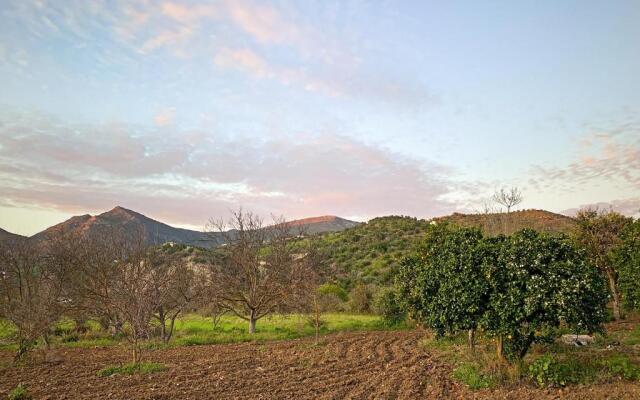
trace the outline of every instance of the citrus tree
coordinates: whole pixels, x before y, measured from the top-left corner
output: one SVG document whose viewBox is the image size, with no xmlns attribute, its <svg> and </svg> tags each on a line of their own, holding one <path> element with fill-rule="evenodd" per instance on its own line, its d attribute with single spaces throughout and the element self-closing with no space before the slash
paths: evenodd
<svg viewBox="0 0 640 400">
<path fill-rule="evenodd" d="M 505 355 L 510 361 L 521 360 L 534 342 L 546 337 L 551 328 L 556 328 L 562 323 L 577 331 L 591 332 L 598 331 L 605 318 L 606 291 L 604 281 L 596 268 L 586 262 L 585 256 L 564 238 L 545 235 L 529 229 L 525 229 L 509 237 L 501 237 L 488 240 L 486 245 L 490 251 L 484 251 L 489 255 L 483 262 L 484 276 L 489 287 L 490 296 L 481 324 L 488 334 L 497 338 L 497 351 L 499 359 Z"/>
<path fill-rule="evenodd" d="M 482 233 L 476 228 L 458 228 L 443 224 L 431 226 L 421 250 L 418 254 L 403 261 L 396 277 L 396 287 L 408 313 L 412 318 L 435 331 L 437 335 L 454 334 L 461 331 L 468 331 L 468 346 L 473 349 L 475 333 L 488 301 L 489 285 L 483 275 L 482 266 L 484 248 Z"/>
</svg>

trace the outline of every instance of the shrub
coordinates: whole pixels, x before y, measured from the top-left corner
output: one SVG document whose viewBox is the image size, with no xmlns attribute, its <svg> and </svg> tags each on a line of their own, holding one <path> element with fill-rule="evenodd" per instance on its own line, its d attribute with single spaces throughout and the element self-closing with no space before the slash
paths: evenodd
<svg viewBox="0 0 640 400">
<path fill-rule="evenodd" d="M 464 383 L 471 389 L 479 389 L 491 387 L 494 383 L 492 379 L 481 372 L 477 364 L 468 362 L 464 362 L 457 366 L 453 371 L 454 378 Z"/>
<path fill-rule="evenodd" d="M 587 383 L 596 381 L 601 370 L 601 366 L 589 359 L 582 359 L 569 357 L 561 361 L 549 353 L 539 357 L 530 364 L 528 369 L 527 374 L 539 387 L 563 387 L 570 384 Z"/>
<path fill-rule="evenodd" d="M 372 310 L 373 290 L 369 285 L 361 284 L 353 289 L 350 294 L 349 303 L 349 307 L 350 311 L 357 313 L 370 313 Z"/>
<path fill-rule="evenodd" d="M 21 383 L 20 383 L 13 389 L 12 389 L 8 395 L 8 399 L 11 400 L 28 400 L 32 399 L 32 397 L 25 386 Z"/>
<path fill-rule="evenodd" d="M 406 315 L 398 298 L 397 292 L 391 288 L 384 288 L 377 293 L 374 300 L 374 312 L 379 315 L 382 316 L 385 323 L 390 326 L 397 325 L 405 320 Z"/>
<path fill-rule="evenodd" d="M 106 367 L 98 371 L 97 375 L 101 377 L 107 377 L 116 374 L 132 375 L 137 373 L 142 374 L 147 374 L 159 372 L 163 371 L 167 369 L 163 364 L 157 363 L 132 363 L 118 366 L 112 366 Z"/>
<path fill-rule="evenodd" d="M 621 377 L 628 380 L 636 380 L 640 379 L 640 366 L 632 363 L 628 356 L 620 354 L 611 357 L 603 361 L 603 364 L 605 367 L 612 375 Z"/>
</svg>

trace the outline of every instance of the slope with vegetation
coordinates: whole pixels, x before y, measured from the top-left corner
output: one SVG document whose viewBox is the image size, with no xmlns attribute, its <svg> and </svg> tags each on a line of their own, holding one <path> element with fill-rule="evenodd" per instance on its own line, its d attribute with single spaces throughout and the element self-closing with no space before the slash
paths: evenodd
<svg viewBox="0 0 640 400">
<path fill-rule="evenodd" d="M 389 216 L 376 218 L 350 229 L 322 235 L 318 245 L 336 271 L 336 281 L 346 288 L 351 288 L 361 284 L 385 286 L 390 284 L 394 273 L 403 258 L 412 254 L 418 249 L 432 221 L 439 223 L 447 222 L 463 227 L 478 227 L 486 234 L 495 235 L 505 231 L 509 234 L 527 228 L 548 233 L 570 233 L 575 225 L 575 220 L 569 217 L 542 210 L 524 210 L 508 213 L 472 214 L 455 213 L 449 216 L 435 218 L 431 220 L 424 220 L 406 216 Z"/>
</svg>

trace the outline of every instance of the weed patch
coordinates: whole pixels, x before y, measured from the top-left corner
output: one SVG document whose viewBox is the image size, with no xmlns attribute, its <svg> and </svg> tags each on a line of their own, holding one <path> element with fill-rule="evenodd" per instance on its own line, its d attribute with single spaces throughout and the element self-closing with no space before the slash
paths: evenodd
<svg viewBox="0 0 640 400">
<path fill-rule="evenodd" d="M 158 363 L 140 363 L 138 364 L 127 364 L 119 366 L 112 366 L 106 367 L 98 371 L 97 375 L 101 377 L 106 377 L 117 374 L 127 375 L 140 374 L 146 374 L 155 373 L 163 371 L 168 368 L 162 364 Z"/>
<path fill-rule="evenodd" d="M 468 386 L 472 390 L 492 387 L 494 383 L 493 379 L 481 372 L 479 365 L 473 362 L 464 362 L 457 366 L 453 371 L 453 377 L 457 380 L 462 382 Z"/>
</svg>

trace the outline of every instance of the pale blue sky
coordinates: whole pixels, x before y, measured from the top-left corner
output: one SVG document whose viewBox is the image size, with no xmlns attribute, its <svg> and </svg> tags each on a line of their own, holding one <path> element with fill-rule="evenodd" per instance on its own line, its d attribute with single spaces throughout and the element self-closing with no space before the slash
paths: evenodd
<svg viewBox="0 0 640 400">
<path fill-rule="evenodd" d="M 241 205 L 267 215 L 272 212 L 293 218 L 330 213 L 362 220 L 392 213 L 422 217 L 479 209 L 492 191 L 502 186 L 520 185 L 527 197 L 523 207 L 564 212 L 587 204 L 606 203 L 631 215 L 640 208 L 640 3 L 636 1 L 534 1 L 530 2 L 326 1 L 12 1 L 0 0 L 0 228 L 28 235 L 74 214 L 101 212 L 119 204 L 176 225 L 200 228 L 209 220 Z"/>
</svg>

